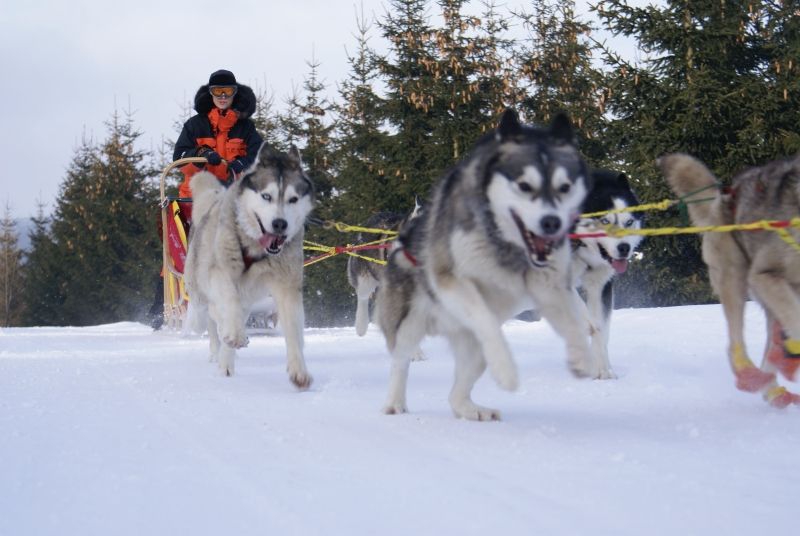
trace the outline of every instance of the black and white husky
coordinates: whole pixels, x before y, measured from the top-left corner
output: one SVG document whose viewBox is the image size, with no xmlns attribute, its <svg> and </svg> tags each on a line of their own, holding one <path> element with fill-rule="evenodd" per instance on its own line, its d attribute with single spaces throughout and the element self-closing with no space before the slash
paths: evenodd
<svg viewBox="0 0 800 536">
<path fill-rule="evenodd" d="M 602 236 L 604 227 L 611 225 L 624 229 L 642 229 L 642 212 L 625 212 L 624 209 L 639 204 L 624 173 L 605 170 L 596 170 L 592 172 L 594 185 L 583 203 L 582 214 L 616 211 L 610 213 L 580 219 L 574 230 L 578 238 L 573 241 L 572 270 L 573 286 L 583 288 L 589 320 L 592 326 L 592 353 L 595 360 L 590 376 L 600 379 L 607 379 L 616 377 L 610 365 L 608 350 L 610 319 L 614 302 L 613 279 L 615 275 L 624 273 L 642 238 L 636 234 L 622 237 Z"/>
<path fill-rule="evenodd" d="M 370 301 L 379 285 L 389 253 L 394 246 L 394 240 L 389 241 L 390 235 L 375 234 L 363 236 L 359 234 L 357 243 L 364 243 L 382 239 L 389 247 L 358 251 L 359 257 L 353 256 L 348 256 L 347 269 L 348 281 L 355 291 L 357 299 L 357 305 L 355 317 L 355 325 L 357 334 L 362 337 L 366 334 L 370 318 Z M 384 229 L 396 232 L 412 218 L 419 216 L 422 210 L 422 205 L 415 197 L 415 206 L 411 213 L 406 215 L 395 212 L 379 212 L 368 218 L 364 225 L 366 228 Z M 368 257 L 376 260 L 372 261 L 360 257 Z"/>
<path fill-rule="evenodd" d="M 235 350 L 248 344 L 245 323 L 252 306 L 271 294 L 276 303 L 287 346 L 287 367 L 290 379 L 298 388 L 306 389 L 313 380 L 306 369 L 303 353 L 304 311 L 302 297 L 304 224 L 313 207 L 313 186 L 303 170 L 299 153 L 294 146 L 287 154 L 274 151 L 263 143 L 254 165 L 238 180 L 227 189 L 211 173 L 201 172 L 192 177 L 190 184 L 193 196 L 193 223 L 190 233 L 185 275 L 190 302 L 200 318 L 207 318 L 211 359 L 217 361 L 222 374 L 230 376 L 234 373 Z"/>
<path fill-rule="evenodd" d="M 448 400 L 455 416 L 475 420 L 499 420 L 500 411 L 475 404 L 471 398 L 472 387 L 488 366 L 492 376 L 503 389 L 514 390 L 519 386 L 518 371 L 501 328 L 503 321 L 534 305 L 565 340 L 569 367 L 576 375 L 587 376 L 590 366 L 589 325 L 569 276 L 570 254 L 568 235 L 591 184 L 591 176 L 574 143 L 572 127 L 566 116 L 558 114 L 548 129 L 520 125 L 515 112 L 505 112 L 496 131 L 484 137 L 463 160 L 437 182 L 421 217 L 412 220 L 400 236 L 400 246 L 392 253 L 378 291 L 377 318 L 392 356 L 391 377 L 385 412 L 391 414 L 407 412 L 406 391 L 410 361 L 420 341 L 429 333 L 441 333 L 449 340 L 455 359 L 455 380 Z"/>
</svg>

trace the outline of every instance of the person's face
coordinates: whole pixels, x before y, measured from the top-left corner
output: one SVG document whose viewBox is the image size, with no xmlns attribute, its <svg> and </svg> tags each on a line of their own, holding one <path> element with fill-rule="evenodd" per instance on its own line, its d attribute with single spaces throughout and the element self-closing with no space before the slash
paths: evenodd
<svg viewBox="0 0 800 536">
<path fill-rule="evenodd" d="M 232 98 L 228 97 L 212 97 L 214 105 L 218 108 L 222 110 L 229 108 L 232 103 Z"/>
<path fill-rule="evenodd" d="M 216 86 L 209 89 L 210 91 L 214 105 L 221 110 L 225 110 L 229 108 L 238 89 L 234 86 L 228 87 Z"/>
</svg>

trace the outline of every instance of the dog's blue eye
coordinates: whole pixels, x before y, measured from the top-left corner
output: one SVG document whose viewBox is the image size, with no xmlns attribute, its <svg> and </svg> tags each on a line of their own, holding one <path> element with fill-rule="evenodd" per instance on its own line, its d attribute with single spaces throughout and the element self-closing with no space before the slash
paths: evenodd
<svg viewBox="0 0 800 536">
<path fill-rule="evenodd" d="M 569 192 L 571 187 L 570 184 L 564 184 L 559 187 L 559 192 L 563 194 L 565 194 Z"/>
<path fill-rule="evenodd" d="M 296 196 L 292 196 L 288 201 L 289 204 L 293 204 L 298 202 L 299 200 L 300 199 Z"/>
<path fill-rule="evenodd" d="M 520 182 L 519 181 L 518 186 L 521 191 L 525 193 L 529 193 L 532 192 L 532 188 L 530 184 L 524 182 Z"/>
<path fill-rule="evenodd" d="M 605 225 L 609 225 L 611 221 L 606 218 L 603 218 L 600 220 L 601 224 Z"/>
<path fill-rule="evenodd" d="M 262 196 L 262 198 L 268 202 L 271 202 L 272 198 L 272 196 L 271 195 L 267 193 L 263 193 Z"/>
<path fill-rule="evenodd" d="M 624 226 L 627 228 L 631 227 L 633 225 L 634 221 L 635 220 L 631 219 L 626 222 Z"/>
</svg>

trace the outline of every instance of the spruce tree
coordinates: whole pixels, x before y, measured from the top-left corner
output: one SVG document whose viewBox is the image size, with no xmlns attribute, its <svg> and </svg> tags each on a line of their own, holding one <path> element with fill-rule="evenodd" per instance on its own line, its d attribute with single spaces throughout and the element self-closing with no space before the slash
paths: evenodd
<svg viewBox="0 0 800 536">
<path fill-rule="evenodd" d="M 602 108 L 597 104 L 602 92 L 603 73 L 592 65 L 593 45 L 589 38 L 590 26 L 575 15 L 575 1 L 532 0 L 532 13 L 520 12 L 515 15 L 527 30 L 527 36 L 516 52 L 517 65 L 521 74 L 519 83 L 525 94 L 520 106 L 522 113 L 530 123 L 548 124 L 557 112 L 567 112 L 574 125 L 582 153 L 595 165 L 603 161 L 606 155 L 602 134 L 605 124 Z"/>
<path fill-rule="evenodd" d="M 122 122 L 116 113 L 107 124 L 109 137 L 100 147 L 79 149 L 57 202 L 52 231 L 57 245 L 63 278 L 63 293 L 62 316 L 68 324 L 85 325 L 126 320 L 143 320 L 151 301 L 154 276 L 159 271 L 160 249 L 156 228 L 158 210 L 157 191 L 151 178 L 156 172 L 144 166 L 146 153 L 135 148 L 134 144 L 140 133 L 134 130 L 130 117 Z"/>
<path fill-rule="evenodd" d="M 302 98 L 294 97 L 291 106 L 296 111 L 295 126 L 298 139 L 304 141 L 300 147 L 305 171 L 314 184 L 316 199 L 314 215 L 317 219 L 328 220 L 333 219 L 338 191 L 334 188 L 333 165 L 334 160 L 331 133 L 334 129 L 332 106 L 323 95 L 326 85 L 319 78 L 319 62 L 312 58 L 308 63 L 309 73 L 304 81 Z M 350 322 L 346 312 L 349 308 L 349 292 L 343 258 L 335 257 L 308 267 L 304 275 L 304 299 L 308 324 L 316 326 L 344 325 Z M 308 229 L 307 239 L 326 245 L 338 245 L 343 236 L 333 231 L 327 231 L 317 226 L 313 226 Z"/>
<path fill-rule="evenodd" d="M 22 251 L 19 247 L 19 240 L 16 228 L 16 223 L 12 216 L 11 205 L 7 201 L 3 217 L 0 221 L 0 326 L 8 327 L 20 324 L 21 296 L 23 283 L 22 276 Z"/>
<path fill-rule="evenodd" d="M 520 83 L 519 68 L 515 60 L 517 40 L 508 37 L 513 18 L 500 13 L 495 0 L 483 0 L 478 33 L 474 41 L 474 49 L 478 70 L 476 91 L 480 94 L 484 108 L 481 114 L 482 118 L 491 118 L 491 122 L 481 126 L 482 131 L 496 128 L 496 118 L 500 116 L 507 107 L 517 108 L 524 95 Z"/>
<path fill-rule="evenodd" d="M 313 182 L 317 192 L 323 200 L 322 205 L 330 204 L 331 194 L 334 185 L 331 170 L 333 165 L 331 134 L 335 127 L 333 123 L 333 108 L 324 95 L 326 87 L 325 82 L 319 79 L 319 71 L 320 63 L 313 58 L 308 63 L 309 73 L 303 84 L 304 94 L 304 101 L 296 104 L 301 117 L 301 125 L 300 134 L 303 140 L 302 155 L 306 170 Z"/>
<path fill-rule="evenodd" d="M 465 13 L 466 0 L 439 0 L 438 4 L 441 10 L 442 26 L 434 29 L 433 34 L 435 61 L 423 64 L 427 73 L 432 79 L 430 115 L 433 119 L 432 146 L 438 149 L 431 157 L 430 163 L 439 174 L 463 157 L 471 148 L 479 137 L 495 125 L 503 102 L 507 96 L 504 89 L 511 84 L 502 77 L 503 50 L 497 48 L 501 43 L 496 33 L 486 33 L 480 18 Z M 503 25 L 490 4 L 487 15 L 491 17 L 488 21 L 490 31 L 496 31 L 491 25 Z"/>
<path fill-rule="evenodd" d="M 275 148 L 282 151 L 287 151 L 291 145 L 301 147 L 304 134 L 302 111 L 302 94 L 298 88 L 293 88 L 291 95 L 284 100 L 285 107 L 281 112 L 277 114 L 277 134 L 275 138 Z"/>
<path fill-rule="evenodd" d="M 347 58 L 350 66 L 349 77 L 340 83 L 339 94 L 341 101 L 335 108 L 337 116 L 334 144 L 334 156 L 337 173 L 337 213 L 335 217 L 351 223 L 361 224 L 374 212 L 397 209 L 391 203 L 393 196 L 393 178 L 386 173 L 388 163 L 386 158 L 387 136 L 381 128 L 382 119 L 381 110 L 384 103 L 374 88 L 379 75 L 376 64 L 378 58 L 368 44 L 371 27 L 362 15 L 357 21 L 357 47 L 355 53 Z"/>
<path fill-rule="evenodd" d="M 435 129 L 435 117 L 431 112 L 435 105 L 436 81 L 429 68 L 437 62 L 434 32 L 428 21 L 426 0 L 390 0 L 385 16 L 378 20 L 378 26 L 389 47 L 388 53 L 379 59 L 378 66 L 386 90 L 383 111 L 384 119 L 392 133 L 387 148 L 387 174 L 392 182 L 390 206 L 412 209 L 415 195 L 426 196 L 432 183 L 442 171 L 442 162 L 440 140 L 435 140 L 432 134 Z"/>
<path fill-rule="evenodd" d="M 256 110 L 251 118 L 255 125 L 256 129 L 266 143 L 273 147 L 277 147 L 281 146 L 279 130 L 280 132 L 279 116 L 274 107 L 274 96 L 262 88 L 255 87 L 254 92 L 256 96 Z"/>
<path fill-rule="evenodd" d="M 395 210 L 394 178 L 386 174 L 387 164 L 386 152 L 387 136 L 381 129 L 381 108 L 383 102 L 373 89 L 379 74 L 376 65 L 377 59 L 375 53 L 368 44 L 371 25 L 367 22 L 362 12 L 357 19 L 356 49 L 354 55 L 347 55 L 350 68 L 348 77 L 339 84 L 339 94 L 341 101 L 334 107 L 337 117 L 335 130 L 333 134 L 333 151 L 336 192 L 325 218 L 361 226 L 372 214 L 382 211 Z M 346 278 L 347 256 L 327 260 L 320 264 L 309 266 L 306 273 L 312 274 L 323 268 L 323 264 L 330 264 L 337 277 L 336 283 L 341 289 L 336 306 L 339 323 L 352 324 L 354 316 L 355 295 Z M 359 235 L 312 228 L 311 237 L 325 239 L 329 245 L 342 245 L 355 244 Z"/>
<path fill-rule="evenodd" d="M 22 315 L 22 324 L 26 326 L 49 326 L 66 325 L 62 307 L 64 300 L 64 275 L 61 259 L 51 233 L 51 218 L 45 215 L 45 206 L 41 201 L 38 203 L 37 216 L 31 219 L 34 225 L 29 235 L 30 247 L 25 259 L 24 276 L 25 283 L 22 293 L 23 308 Z M 75 167 L 74 159 L 70 171 Z M 84 142 L 83 149 L 88 146 Z"/>
<path fill-rule="evenodd" d="M 796 152 L 800 147 L 797 130 L 800 108 L 796 59 L 800 41 L 796 2 L 712 0 L 692 2 L 669 0 L 660 5 L 635 8 L 619 0 L 604 0 L 595 9 L 607 30 L 635 39 L 646 57 L 641 63 L 632 63 L 606 47 L 605 60 L 610 69 L 604 106 L 612 119 L 604 140 L 618 161 L 625 162 L 640 197 L 649 202 L 673 197 L 663 179 L 655 172 L 654 159 L 665 152 L 685 151 L 703 160 L 725 183 L 738 170 Z M 635 286 L 641 294 L 632 303 L 650 305 L 671 305 L 706 302 L 712 300 L 699 250 L 699 240 L 693 236 L 651 238 L 644 243 L 643 269 L 622 279 L 623 284 Z M 680 224 L 675 213 L 648 213 L 648 225 L 656 227 Z"/>
</svg>

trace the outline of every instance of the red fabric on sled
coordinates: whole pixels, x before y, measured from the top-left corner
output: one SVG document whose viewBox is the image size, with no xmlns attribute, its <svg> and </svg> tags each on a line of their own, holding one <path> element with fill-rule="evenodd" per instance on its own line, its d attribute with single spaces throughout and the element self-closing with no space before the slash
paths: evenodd
<svg viewBox="0 0 800 536">
<path fill-rule="evenodd" d="M 176 271 L 183 275 L 186 257 L 186 249 L 183 245 L 178 228 L 178 225 L 173 217 L 167 217 L 167 229 L 168 251 L 173 264 Z"/>
</svg>

